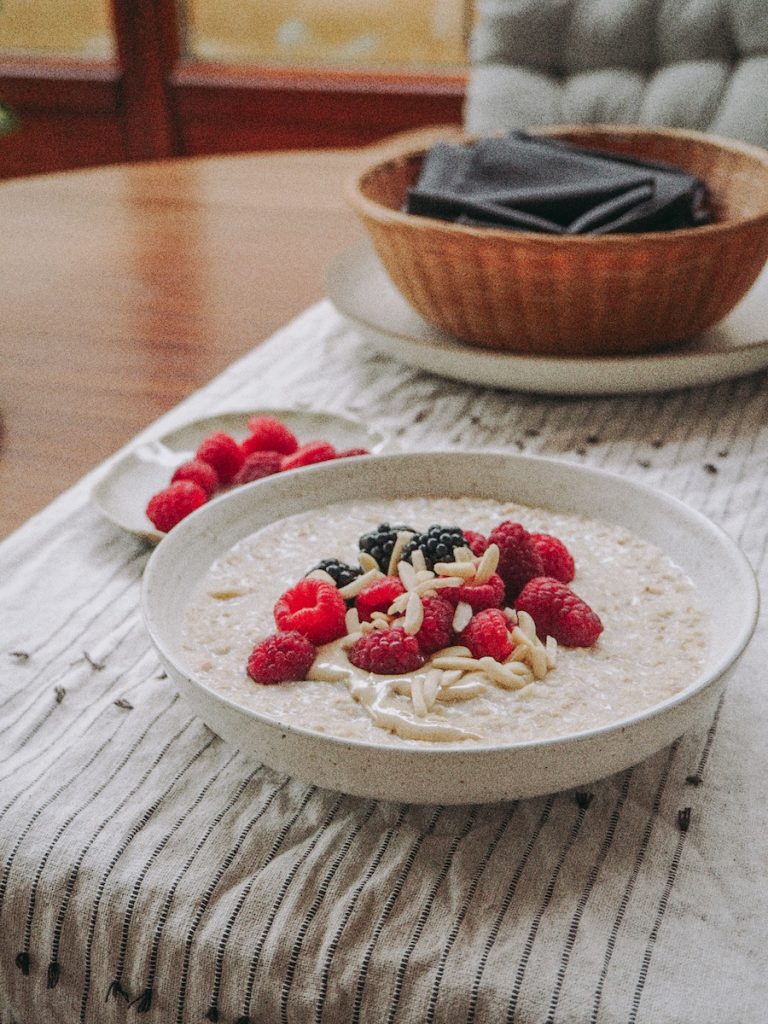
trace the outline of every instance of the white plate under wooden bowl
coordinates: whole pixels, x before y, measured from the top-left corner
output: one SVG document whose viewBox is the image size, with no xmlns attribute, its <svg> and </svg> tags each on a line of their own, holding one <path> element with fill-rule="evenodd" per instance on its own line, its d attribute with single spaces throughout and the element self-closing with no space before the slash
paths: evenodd
<svg viewBox="0 0 768 1024">
<path fill-rule="evenodd" d="M 593 395 L 651 393 L 710 384 L 768 368 L 768 264 L 746 296 L 723 321 L 681 347 L 644 356 L 556 358 L 505 353 L 468 344 L 425 322 L 396 288 L 369 243 L 363 240 L 339 254 L 329 268 L 325 282 L 330 299 L 372 348 L 406 364 L 451 379 L 505 390 L 558 395 Z"/>
<path fill-rule="evenodd" d="M 191 707 L 221 737 L 275 769 L 323 787 L 389 800 L 426 803 L 481 803 L 528 797 L 588 783 L 642 761 L 689 729 L 709 722 L 725 682 L 750 639 L 757 618 L 758 600 L 755 578 L 743 553 L 720 529 L 688 506 L 660 492 L 604 472 L 554 460 L 487 452 L 429 452 L 330 462 L 244 486 L 203 507 L 181 522 L 153 552 L 144 574 L 142 596 L 143 618 L 163 664 Z M 180 637 L 187 601 L 214 561 L 236 542 L 271 522 L 333 502 L 356 501 L 363 493 L 368 500 L 427 495 L 492 498 L 602 519 L 621 525 L 665 551 L 694 582 L 711 622 L 711 646 L 703 671 L 685 690 L 659 705 L 608 726 L 553 739 L 493 745 L 427 744 L 419 747 L 341 739 L 261 714 L 215 692 L 186 668 Z"/>
<path fill-rule="evenodd" d="M 339 449 L 362 447 L 373 453 L 393 450 L 393 442 L 384 434 L 353 418 L 312 410 L 288 408 L 255 408 L 246 410 L 225 412 L 192 421 L 165 433 L 155 439 L 138 444 L 114 462 L 92 490 L 92 501 L 108 519 L 121 528 L 154 543 L 163 537 L 146 516 L 145 507 L 151 496 L 169 485 L 174 468 L 190 459 L 204 437 L 213 432 L 222 431 L 240 440 L 247 435 L 247 420 L 256 415 L 271 415 L 281 420 L 298 438 L 300 443 L 318 439 L 328 440 Z"/>
</svg>

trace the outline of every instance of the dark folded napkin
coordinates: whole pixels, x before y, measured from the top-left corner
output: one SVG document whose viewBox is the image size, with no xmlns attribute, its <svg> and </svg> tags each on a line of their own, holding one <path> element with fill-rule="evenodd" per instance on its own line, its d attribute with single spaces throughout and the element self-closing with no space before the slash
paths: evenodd
<svg viewBox="0 0 768 1024">
<path fill-rule="evenodd" d="M 427 152 L 416 184 L 408 191 L 406 211 L 475 226 L 492 226 L 565 235 L 669 230 L 709 223 L 705 182 L 673 166 L 639 160 L 607 152 L 581 148 L 563 141 L 517 131 L 503 137 L 486 138 L 470 144 L 437 143 Z"/>
</svg>

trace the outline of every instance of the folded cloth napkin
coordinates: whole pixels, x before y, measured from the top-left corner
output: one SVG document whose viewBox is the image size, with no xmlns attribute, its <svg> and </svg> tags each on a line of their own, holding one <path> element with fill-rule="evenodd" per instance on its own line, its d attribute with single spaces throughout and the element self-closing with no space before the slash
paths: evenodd
<svg viewBox="0 0 768 1024">
<path fill-rule="evenodd" d="M 643 161 L 607 152 L 581 148 L 563 141 L 515 131 L 505 136 L 485 138 L 470 144 L 437 143 L 427 152 L 417 181 L 407 194 L 406 211 L 475 226 L 496 226 L 565 235 L 669 230 L 700 225 L 710 221 L 705 182 L 671 165 Z"/>
</svg>

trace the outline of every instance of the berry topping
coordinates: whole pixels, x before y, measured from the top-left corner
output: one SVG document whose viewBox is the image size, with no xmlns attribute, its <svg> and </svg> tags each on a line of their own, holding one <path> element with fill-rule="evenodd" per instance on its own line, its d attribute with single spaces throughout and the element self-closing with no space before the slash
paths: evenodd
<svg viewBox="0 0 768 1024">
<path fill-rule="evenodd" d="M 279 598 L 274 608 L 274 619 L 280 631 L 299 631 L 315 644 L 324 644 L 340 637 L 346 632 L 346 604 L 334 585 L 318 580 L 305 578 L 301 580 Z"/>
<path fill-rule="evenodd" d="M 444 597 L 454 606 L 460 602 L 465 602 L 470 605 L 474 612 L 478 612 L 488 608 L 499 608 L 503 602 L 505 594 L 505 586 L 500 576 L 494 572 L 484 583 L 478 584 L 469 583 L 456 588 L 447 588 L 442 592 Z"/>
<path fill-rule="evenodd" d="M 209 498 L 219 485 L 219 477 L 215 470 L 210 464 L 199 459 L 193 459 L 178 466 L 171 477 L 171 484 L 181 480 L 186 480 L 198 484 L 205 492 Z"/>
<path fill-rule="evenodd" d="M 371 455 L 370 451 L 364 448 L 350 448 L 344 450 L 338 451 L 336 457 L 339 458 L 343 458 L 367 455 Z"/>
<path fill-rule="evenodd" d="M 405 588 L 398 577 L 387 576 L 371 583 L 358 594 L 355 604 L 359 619 L 363 621 L 370 621 L 373 613 L 377 611 L 386 613 L 391 605 L 400 594 L 404 593 Z"/>
<path fill-rule="evenodd" d="M 309 575 L 316 570 L 320 570 L 325 572 L 332 577 L 337 588 L 341 588 L 347 585 L 363 573 L 362 568 L 358 566 L 353 566 L 334 558 L 326 558 L 310 568 L 305 575 Z"/>
<path fill-rule="evenodd" d="M 428 568 L 432 569 L 437 562 L 454 562 L 454 549 L 468 546 L 463 531 L 457 527 L 449 527 L 433 524 L 426 532 L 418 534 L 405 546 L 402 557 L 410 562 L 412 553 L 417 549 L 421 550 Z"/>
<path fill-rule="evenodd" d="M 223 432 L 214 432 L 203 439 L 196 452 L 196 458 L 201 460 L 211 465 L 217 473 L 221 483 L 226 484 L 231 482 L 242 465 L 245 455 L 240 445 L 229 435 Z"/>
<path fill-rule="evenodd" d="M 489 543 L 496 543 L 499 548 L 499 560 L 497 572 L 505 584 L 505 598 L 508 605 L 513 603 L 527 581 L 533 577 L 543 575 L 543 563 L 541 557 L 534 547 L 529 534 L 521 524 L 504 521 L 492 530 L 489 536 Z"/>
<path fill-rule="evenodd" d="M 459 637 L 459 643 L 468 647 L 474 658 L 490 657 L 502 663 L 512 651 L 513 645 L 509 633 L 510 622 L 500 609 L 490 608 L 481 611 L 474 616 Z"/>
<path fill-rule="evenodd" d="M 407 635 L 402 628 L 397 627 L 387 630 L 375 631 L 361 637 L 351 648 L 348 653 L 350 662 L 362 670 L 382 675 L 401 674 L 416 670 L 422 666 L 424 659 L 415 636 Z"/>
<path fill-rule="evenodd" d="M 274 474 L 280 471 L 283 457 L 278 451 L 256 450 L 247 454 L 242 465 L 233 479 L 234 485 L 240 485 L 252 482 Z"/>
<path fill-rule="evenodd" d="M 467 545 L 475 556 L 482 556 L 489 545 L 489 540 L 483 535 L 475 531 L 468 530 L 463 531 Z"/>
<path fill-rule="evenodd" d="M 273 634 L 256 645 L 251 652 L 247 665 L 248 675 L 256 682 L 262 684 L 272 684 L 305 679 L 315 657 L 315 649 L 310 640 L 297 631 L 288 631 Z"/>
<path fill-rule="evenodd" d="M 422 599 L 423 617 L 422 624 L 415 636 L 421 651 L 425 654 L 430 654 L 450 645 L 453 639 L 454 633 L 452 626 L 454 607 L 440 597 Z"/>
<path fill-rule="evenodd" d="M 250 418 L 247 425 L 250 433 L 242 442 L 243 451 L 247 454 L 257 451 L 275 451 L 288 456 L 299 448 L 299 442 L 297 438 L 289 428 L 279 420 L 273 417 L 264 415 L 257 415 Z"/>
<path fill-rule="evenodd" d="M 417 533 L 412 527 L 401 525 L 392 526 L 386 522 L 381 524 L 374 530 L 359 537 L 359 549 L 371 555 L 377 563 L 382 572 L 386 573 L 398 533 L 402 532 Z"/>
<path fill-rule="evenodd" d="M 575 594 L 567 585 L 552 577 L 542 576 L 530 580 L 522 590 L 515 604 L 516 610 L 528 612 L 536 624 L 538 636 L 543 639 L 549 634 L 560 644 L 567 647 L 589 647 L 595 643 L 603 629 L 601 620 L 588 604 Z"/>
<path fill-rule="evenodd" d="M 207 493 L 197 484 L 188 480 L 180 480 L 154 495 L 149 501 L 146 507 L 146 513 L 148 518 L 159 531 L 168 532 L 181 520 L 207 501 Z"/>
<path fill-rule="evenodd" d="M 569 583 L 573 580 L 575 573 L 575 565 L 574 560 L 564 543 L 558 538 L 549 534 L 533 533 L 529 535 L 533 546 L 543 561 L 543 575 L 554 577 L 564 583 Z"/>
<path fill-rule="evenodd" d="M 284 457 L 281 466 L 283 471 L 299 468 L 326 461 L 332 460 L 337 457 L 336 449 L 329 442 L 321 440 L 312 440 L 299 447 L 295 452 Z"/>
</svg>

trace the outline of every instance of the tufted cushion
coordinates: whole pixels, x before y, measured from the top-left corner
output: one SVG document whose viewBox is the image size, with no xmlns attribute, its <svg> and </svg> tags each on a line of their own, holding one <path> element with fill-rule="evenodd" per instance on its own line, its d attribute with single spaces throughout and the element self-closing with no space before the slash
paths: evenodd
<svg viewBox="0 0 768 1024">
<path fill-rule="evenodd" d="M 768 0 L 477 0 L 477 13 L 470 51 L 472 65 L 465 109 L 465 125 L 471 132 L 480 133 L 544 123 L 597 122 L 655 124 L 704 130 L 768 146 Z"/>
</svg>

